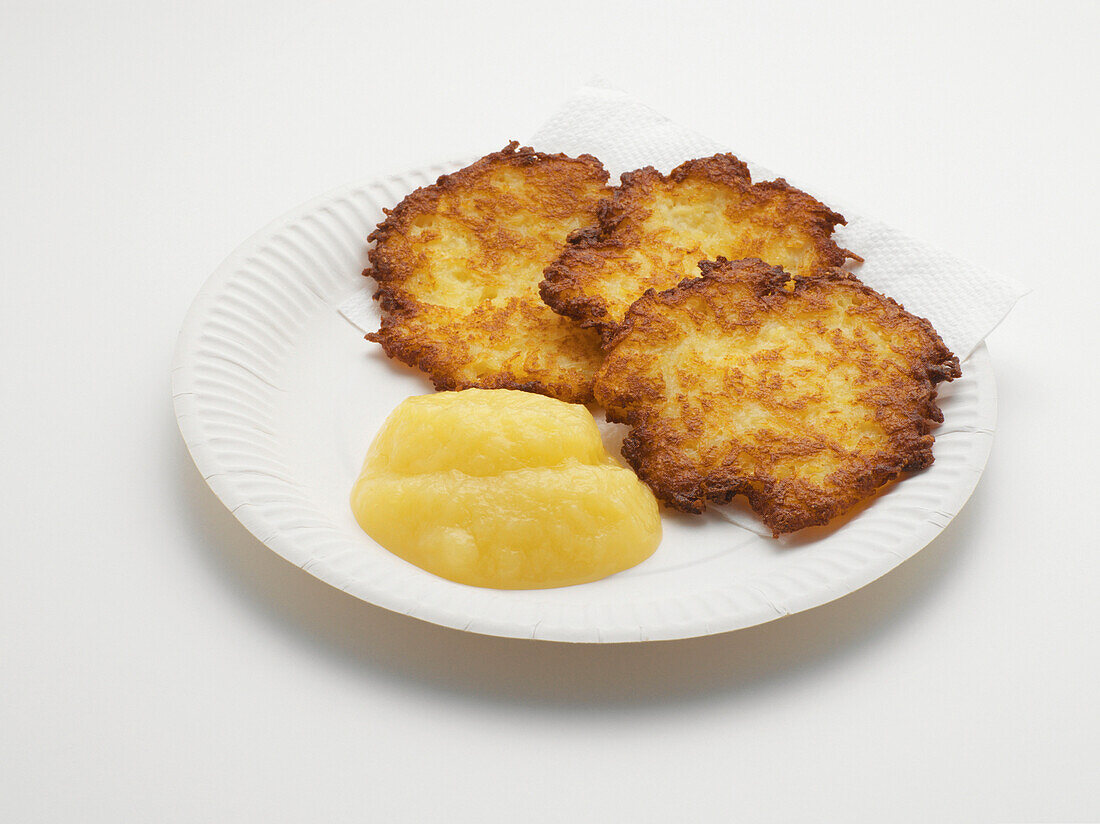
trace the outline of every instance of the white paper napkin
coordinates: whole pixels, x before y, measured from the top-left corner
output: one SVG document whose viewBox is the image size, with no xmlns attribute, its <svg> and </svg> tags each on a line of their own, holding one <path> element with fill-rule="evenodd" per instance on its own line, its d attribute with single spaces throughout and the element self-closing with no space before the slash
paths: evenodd
<svg viewBox="0 0 1100 824">
<path fill-rule="evenodd" d="M 902 303 L 908 311 L 930 320 L 950 349 L 963 361 L 1000 322 L 1026 290 L 1008 278 L 996 276 L 877 221 L 855 214 L 824 192 L 809 188 L 809 193 L 846 217 L 848 223 L 836 231 L 836 242 L 862 256 L 866 261 L 852 269 L 864 283 Z M 589 153 L 600 159 L 616 181 L 620 174 L 649 164 L 665 173 L 686 160 L 731 150 L 672 121 L 621 91 L 597 83 L 581 88 L 529 141 L 537 150 L 570 154 Z M 780 176 L 743 158 L 756 182 Z"/>
<path fill-rule="evenodd" d="M 1026 290 L 1009 278 L 996 276 L 877 221 L 856 214 L 826 193 L 810 187 L 808 192 L 845 216 L 848 222 L 836 231 L 837 242 L 866 259 L 853 270 L 863 282 L 903 304 L 910 312 L 929 319 L 949 347 L 963 361 L 1000 322 Z M 621 91 L 595 82 L 582 88 L 531 137 L 529 144 L 542 151 L 592 154 L 601 160 L 616 183 L 620 174 L 649 164 L 666 173 L 686 160 L 729 150 L 724 146 L 674 122 Z M 365 332 L 377 328 L 378 310 L 365 287 L 338 307 L 342 315 Z M 767 180 L 780 176 L 743 157 L 756 181 Z"/>
</svg>

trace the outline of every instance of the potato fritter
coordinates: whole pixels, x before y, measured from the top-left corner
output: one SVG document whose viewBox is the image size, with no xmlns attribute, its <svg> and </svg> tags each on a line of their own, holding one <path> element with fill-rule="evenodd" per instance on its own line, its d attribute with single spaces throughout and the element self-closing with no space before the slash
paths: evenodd
<svg viewBox="0 0 1100 824">
<path fill-rule="evenodd" d="M 543 299 L 558 312 L 607 333 L 621 323 L 628 307 L 649 287 L 661 291 L 695 275 L 698 261 L 723 256 L 732 259 L 755 257 L 804 277 L 824 267 L 835 267 L 859 256 L 838 246 L 831 237 L 836 225 L 845 223 L 843 217 L 782 179 L 753 184 L 746 165 L 729 153 L 682 163 L 666 177 L 650 166 L 624 175 L 612 199 L 601 204 L 598 225 L 573 234 L 555 262 L 547 268 L 540 290 Z"/>
<path fill-rule="evenodd" d="M 623 323 L 606 343 L 604 360 L 593 387 L 610 420 L 631 425 L 622 454 L 662 501 L 682 511 L 703 512 L 708 500 L 725 503 L 741 493 L 775 535 L 828 522 L 904 471 L 919 470 L 933 463 L 931 427 L 944 419 L 936 403 L 936 383 L 960 376 L 959 363 L 926 320 L 914 316 L 840 269 L 797 281 L 781 269 L 754 259 L 699 263 L 702 274 L 663 292 L 648 291 L 630 307 Z"/>
<path fill-rule="evenodd" d="M 595 222 L 597 204 L 608 194 L 607 173 L 595 157 L 544 154 L 512 142 L 505 148 L 406 196 L 367 239 L 378 242 L 368 255 L 372 266 L 363 273 L 376 279 L 383 317 L 380 330 L 366 337 L 382 345 L 387 355 L 426 372 L 437 389 L 504 388 L 532 391 L 570 402 L 591 401 L 591 380 L 601 359 L 598 335 L 551 311 L 537 293 L 543 270 L 553 260 L 571 231 Z"/>
</svg>

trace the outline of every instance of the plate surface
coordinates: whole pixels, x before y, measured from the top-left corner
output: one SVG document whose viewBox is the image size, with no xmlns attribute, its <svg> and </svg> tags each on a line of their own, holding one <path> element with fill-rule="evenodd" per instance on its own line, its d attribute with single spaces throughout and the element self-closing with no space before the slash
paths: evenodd
<svg viewBox="0 0 1100 824">
<path fill-rule="evenodd" d="M 322 580 L 372 604 L 442 625 L 486 634 L 577 642 L 615 642 L 684 638 L 752 626 L 834 600 L 878 578 L 930 543 L 963 507 L 985 467 L 996 423 L 996 390 L 987 351 L 982 344 L 963 364 L 963 377 L 939 390 L 945 422 L 936 432 L 935 465 L 886 489 L 842 523 L 773 541 L 738 503 L 698 517 L 663 512 L 664 540 L 654 555 L 637 567 L 596 583 L 550 590 L 500 591 L 458 585 L 424 572 L 382 549 L 358 528 L 347 501 L 366 449 L 383 420 L 406 396 L 433 391 L 424 376 L 391 361 L 337 310 L 365 289 L 366 238 L 383 214 L 407 193 L 462 164 L 447 164 L 348 187 L 308 202 L 257 233 L 228 258 L 206 282 L 189 311 L 179 337 L 172 370 L 173 402 L 181 431 L 196 464 L 215 494 L 256 537 L 283 557 Z M 621 433 L 604 426 L 609 442 Z"/>
</svg>

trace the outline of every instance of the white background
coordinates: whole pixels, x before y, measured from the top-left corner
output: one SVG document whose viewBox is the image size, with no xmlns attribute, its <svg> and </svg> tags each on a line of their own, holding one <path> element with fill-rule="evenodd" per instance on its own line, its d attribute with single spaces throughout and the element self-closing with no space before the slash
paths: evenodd
<svg viewBox="0 0 1100 824">
<path fill-rule="evenodd" d="M 1097 394 L 1098 3 L 651 3 L 114 3 L 8 3 L 0 9 L 0 269 L 2 568 L 0 572 L 0 819 L 6 822 L 587 821 L 1100 821 L 1098 673 Z M 390 614 L 331 589 L 267 551 L 211 495 L 190 460 L 172 418 L 168 371 L 176 330 L 206 275 L 248 234 L 301 201 L 348 181 L 493 149 L 527 134 L 594 73 L 752 159 L 1033 289 L 988 340 L 1001 395 L 998 434 L 986 473 L 969 504 L 937 541 L 885 578 L 840 601 L 768 625 L 712 638 L 631 646 L 569 646 L 466 635 Z"/>
</svg>

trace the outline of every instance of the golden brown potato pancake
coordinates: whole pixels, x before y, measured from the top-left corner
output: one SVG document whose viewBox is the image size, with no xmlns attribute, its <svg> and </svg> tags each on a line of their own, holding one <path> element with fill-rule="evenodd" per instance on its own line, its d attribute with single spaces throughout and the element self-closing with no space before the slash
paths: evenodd
<svg viewBox="0 0 1100 824">
<path fill-rule="evenodd" d="M 753 184 L 746 165 L 729 153 L 684 162 L 665 177 L 650 166 L 624 175 L 614 197 L 600 205 L 598 225 L 573 234 L 555 262 L 547 268 L 540 290 L 542 298 L 558 312 L 607 333 L 615 329 L 634 300 L 649 288 L 661 291 L 673 287 L 686 277 L 694 277 L 699 260 L 723 256 L 729 259 L 755 257 L 804 277 L 824 267 L 837 267 L 856 255 L 838 246 L 831 237 L 836 225 L 845 223 L 843 217 L 782 179 Z"/>
<path fill-rule="evenodd" d="M 366 337 L 382 345 L 387 355 L 426 372 L 437 389 L 508 388 L 536 392 L 571 402 L 591 401 L 591 380 L 601 359 L 598 335 L 553 312 L 539 297 L 538 288 L 543 269 L 554 260 L 570 232 L 595 222 L 597 204 L 608 194 L 607 173 L 595 157 L 543 154 L 513 142 L 505 148 L 406 196 L 367 239 L 377 242 L 368 255 L 372 266 L 363 273 L 378 281 L 377 296 L 384 312 L 380 330 Z"/>
<path fill-rule="evenodd" d="M 926 468 L 933 462 L 931 427 L 944 419 L 936 403 L 936 383 L 960 376 L 959 363 L 929 324 L 840 269 L 795 281 L 783 270 L 753 259 L 733 261 L 700 262 L 701 275 L 664 292 L 647 291 L 629 310 L 623 323 L 607 342 L 604 361 L 593 384 L 597 400 L 606 407 L 608 419 L 631 425 L 622 454 L 662 501 L 685 512 L 703 512 L 708 500 L 725 503 L 742 493 L 775 536 L 831 520 L 904 471 Z"/>
</svg>

